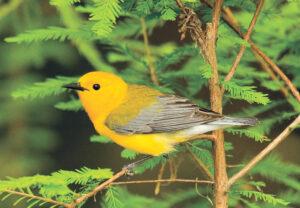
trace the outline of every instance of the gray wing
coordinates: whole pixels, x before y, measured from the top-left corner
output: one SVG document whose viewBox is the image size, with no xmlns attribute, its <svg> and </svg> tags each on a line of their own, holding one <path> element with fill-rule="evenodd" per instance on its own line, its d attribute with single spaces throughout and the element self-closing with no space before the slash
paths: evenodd
<svg viewBox="0 0 300 208">
<path fill-rule="evenodd" d="M 223 117 L 219 114 L 214 112 L 200 107 L 196 104 L 185 98 L 173 95 L 167 94 L 157 96 L 157 102 L 142 110 L 141 111 L 138 116 L 137 116 L 125 125 L 119 125 L 115 122 L 112 129 L 112 125 L 108 126 L 110 128 L 114 131 L 120 134 L 146 134 L 168 132 L 180 130 L 189 128 L 195 126 L 213 121 L 218 120 Z"/>
</svg>

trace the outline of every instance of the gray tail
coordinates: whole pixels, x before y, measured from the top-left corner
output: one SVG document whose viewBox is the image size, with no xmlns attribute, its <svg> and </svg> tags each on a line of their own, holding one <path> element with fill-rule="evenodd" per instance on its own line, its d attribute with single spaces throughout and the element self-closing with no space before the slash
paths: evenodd
<svg viewBox="0 0 300 208">
<path fill-rule="evenodd" d="M 225 117 L 221 119 L 216 121 L 211 122 L 210 124 L 214 124 L 227 125 L 247 125 L 254 126 L 259 123 L 259 120 L 257 118 L 253 117 Z"/>
</svg>

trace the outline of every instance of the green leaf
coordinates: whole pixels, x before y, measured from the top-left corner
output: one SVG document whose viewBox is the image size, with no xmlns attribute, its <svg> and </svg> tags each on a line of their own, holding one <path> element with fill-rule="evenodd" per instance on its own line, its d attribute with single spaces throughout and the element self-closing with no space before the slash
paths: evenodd
<svg viewBox="0 0 300 208">
<path fill-rule="evenodd" d="M 176 15 L 177 15 L 175 11 L 170 8 L 166 8 L 162 10 L 162 14 L 161 18 L 164 20 L 169 20 L 173 21 L 176 20 Z"/>
<path fill-rule="evenodd" d="M 269 141 L 271 140 L 267 138 L 267 137 L 263 135 L 258 132 L 245 129 L 238 129 L 228 128 L 224 130 L 227 132 L 229 132 L 233 134 L 233 135 L 237 135 L 236 134 L 240 136 L 241 138 L 244 135 L 250 138 L 254 138 L 256 142 L 260 142 L 260 143 L 268 141 Z"/>
<path fill-rule="evenodd" d="M 75 111 L 84 110 L 80 100 L 76 99 L 73 99 L 67 102 L 60 102 L 56 104 L 55 105 L 54 107 L 61 110 L 70 111 Z"/>
<path fill-rule="evenodd" d="M 44 82 L 35 83 L 31 86 L 26 86 L 17 90 L 12 93 L 13 98 L 19 98 L 30 99 L 32 100 L 38 98 L 44 98 L 45 96 L 56 95 L 63 93 L 67 91 L 67 89 L 62 87 L 65 84 L 67 84 L 75 82 L 79 79 L 78 78 L 70 77 L 65 77 L 59 76 L 54 79 L 55 78 L 49 78 Z"/>
<path fill-rule="evenodd" d="M 101 37 L 107 37 L 114 27 L 114 25 L 116 22 L 117 17 L 119 17 L 121 10 L 120 2 L 124 2 L 123 1 L 115 0 L 94 0 L 94 5 L 95 7 L 90 15 L 90 20 L 94 21 L 96 22 L 92 28 L 95 33 L 97 34 Z"/>
<path fill-rule="evenodd" d="M 247 101 L 250 103 L 256 103 L 265 105 L 271 102 L 267 96 L 269 95 L 258 92 L 253 89 L 257 88 L 253 86 L 240 86 L 235 83 L 231 81 L 229 82 L 224 82 L 220 83 L 225 85 L 226 92 L 227 90 L 230 94 L 228 96 L 235 99 L 242 99 Z"/>
<path fill-rule="evenodd" d="M 107 189 L 104 200 L 105 202 L 106 207 L 111 208 L 121 208 L 123 207 L 123 203 L 119 200 L 119 188 L 114 186 L 109 186 Z"/>
<path fill-rule="evenodd" d="M 113 141 L 107 137 L 106 136 L 94 135 L 90 138 L 91 143 L 92 142 L 107 143 L 113 143 Z"/>
<path fill-rule="evenodd" d="M 284 199 L 275 198 L 274 195 L 270 194 L 266 194 L 261 192 L 256 191 L 238 190 L 232 190 L 234 191 L 230 191 L 230 193 L 237 193 L 243 196 L 248 198 L 252 198 L 253 195 L 255 200 L 255 201 L 262 200 L 265 202 L 273 204 L 275 206 L 276 204 L 287 205 L 290 203 L 283 200 Z"/>
<path fill-rule="evenodd" d="M 132 150 L 128 149 L 124 149 L 121 153 L 121 157 L 129 159 L 133 160 L 131 159 L 135 159 L 138 154 L 138 153 Z"/>
<path fill-rule="evenodd" d="M 96 39 L 95 35 L 87 30 L 81 29 L 74 29 L 58 27 L 55 27 L 51 26 L 53 27 L 49 27 L 46 29 L 40 29 L 27 31 L 18 35 L 14 37 L 11 37 L 5 38 L 5 41 L 11 43 L 13 42 L 18 43 L 24 43 L 22 42 L 28 43 L 44 41 L 51 40 L 65 41 L 66 40 L 75 40 L 80 39 L 89 40 Z"/>
</svg>

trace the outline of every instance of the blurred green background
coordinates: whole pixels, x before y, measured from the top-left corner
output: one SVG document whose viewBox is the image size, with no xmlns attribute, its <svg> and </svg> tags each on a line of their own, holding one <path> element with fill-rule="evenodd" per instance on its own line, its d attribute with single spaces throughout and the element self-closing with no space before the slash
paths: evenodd
<svg viewBox="0 0 300 208">
<path fill-rule="evenodd" d="M 82 111 L 76 112 L 61 111 L 53 106 L 59 101 L 66 100 L 69 95 L 63 95 L 31 100 L 14 99 L 11 95 L 15 90 L 58 75 L 71 76 L 80 76 L 87 72 L 95 70 L 94 66 L 79 52 L 77 46 L 71 41 L 60 42 L 56 41 L 49 41 L 27 44 L 5 43 L 4 38 L 15 35 L 30 29 L 46 28 L 50 25 L 62 25 L 61 20 L 55 8 L 46 0 L 0 0 L 0 105 L 0 179 L 4 179 L 8 176 L 17 177 L 38 174 L 48 174 L 59 169 L 72 170 L 85 166 L 92 168 L 103 167 L 117 171 L 131 161 L 120 158 L 121 147 L 114 144 L 105 144 L 93 143 L 89 141 L 90 136 L 96 133 L 86 114 Z M 228 164 L 238 164 L 243 157 L 257 154 L 266 144 L 227 134 L 226 139 L 234 144 L 235 149 L 230 153 L 236 157 L 228 158 Z M 284 161 L 300 164 L 299 149 L 300 145 L 299 130 L 297 130 L 274 151 L 279 153 Z M 176 22 L 167 22 L 160 28 L 155 28 L 150 38 L 150 43 L 157 45 L 170 40 L 179 45 L 184 43 L 179 41 L 180 37 Z M 198 177 L 201 173 L 193 160 L 189 156 L 184 156 L 182 164 L 177 177 L 184 178 Z M 153 197 L 154 184 L 147 185 L 131 185 L 127 187 L 131 191 Z M 275 138 L 292 120 L 288 120 L 275 126 L 270 134 L 270 138 Z M 151 170 L 142 175 L 132 177 L 134 179 L 151 179 L 157 177 L 158 169 Z M 270 181 L 266 189 L 274 192 L 285 187 Z M 168 186 L 162 186 L 162 190 L 171 188 L 177 189 L 191 186 L 187 184 L 172 184 Z M 105 61 L 105 46 L 96 43 L 94 47 L 102 54 Z M 225 114 L 233 113 L 236 105 L 230 105 L 225 110 Z M 0 203 L 1 208 L 11 207 L 11 201 Z M 207 91 L 199 95 L 204 100 L 209 100 Z M 270 97 L 274 98 L 282 96 L 277 92 L 271 93 Z M 188 38 L 183 42 L 192 42 Z"/>
</svg>

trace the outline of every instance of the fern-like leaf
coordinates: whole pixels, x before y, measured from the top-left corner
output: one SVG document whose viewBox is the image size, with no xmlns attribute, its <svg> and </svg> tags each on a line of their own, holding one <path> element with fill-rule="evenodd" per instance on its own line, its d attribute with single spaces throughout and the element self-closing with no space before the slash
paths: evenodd
<svg viewBox="0 0 300 208">
<path fill-rule="evenodd" d="M 117 187 L 111 186 L 110 185 L 107 189 L 105 196 L 104 202 L 105 200 L 105 206 L 108 208 L 121 208 L 123 207 L 123 203 L 119 200 L 119 188 Z"/>
<path fill-rule="evenodd" d="M 81 100 L 75 99 L 73 99 L 67 102 L 60 102 L 56 104 L 55 103 L 55 108 L 62 110 L 69 111 L 76 111 L 83 110 L 83 107 L 80 101 Z"/>
<path fill-rule="evenodd" d="M 175 21 L 174 20 L 176 19 L 176 15 L 177 15 L 175 11 L 170 8 L 165 8 L 162 12 L 162 19 L 167 20 Z"/>
<path fill-rule="evenodd" d="M 11 37 L 5 38 L 6 43 L 7 42 L 13 42 L 20 43 L 24 42 L 27 43 L 43 41 L 52 40 L 64 41 L 67 40 L 75 40 L 80 39 L 89 40 L 96 39 L 95 35 L 87 30 L 81 29 L 74 29 L 58 27 L 51 26 L 53 27 L 48 27 L 47 29 L 43 29 L 31 30 L 20 34 L 14 37 Z"/>
<path fill-rule="evenodd" d="M 113 141 L 107 137 L 100 135 L 102 136 L 98 135 L 93 135 L 90 139 L 91 142 L 107 143 L 113 143 Z"/>
<path fill-rule="evenodd" d="M 253 89 L 257 88 L 253 86 L 240 86 L 235 83 L 230 81 L 231 82 L 223 82 L 221 83 L 225 85 L 225 89 L 230 93 L 229 96 L 230 97 L 236 99 L 242 99 L 247 101 L 250 103 L 256 103 L 265 105 L 269 103 L 270 103 L 270 101 L 267 94 L 265 94 L 258 92 Z"/>
<path fill-rule="evenodd" d="M 138 154 L 138 153 L 132 150 L 128 149 L 124 149 L 121 153 L 121 157 L 129 159 L 133 160 L 131 159 L 135 159 Z"/>
<path fill-rule="evenodd" d="M 54 79 L 55 78 L 50 78 L 48 79 L 44 82 L 35 83 L 31 86 L 26 86 L 22 88 L 18 89 L 11 94 L 15 98 L 33 99 L 40 98 L 51 95 L 57 95 L 62 93 L 66 91 L 68 89 L 61 87 L 65 84 L 67 84 L 78 81 L 78 78 L 70 77 L 65 77 L 59 76 Z"/>
<path fill-rule="evenodd" d="M 90 20 L 96 21 L 92 29 L 93 29 L 95 33 L 102 37 L 106 37 L 112 30 L 116 22 L 116 18 L 120 15 L 121 11 L 121 9 L 120 2 L 124 2 L 123 1 L 117 0 L 94 0 L 95 6 L 95 7 L 90 15 Z"/>
<path fill-rule="evenodd" d="M 275 196 L 271 194 L 266 194 L 261 192 L 255 191 L 239 190 L 235 190 L 233 191 L 229 191 L 232 193 L 237 193 L 243 196 L 248 198 L 252 198 L 253 195 L 255 200 L 255 201 L 262 200 L 265 202 L 270 203 L 274 205 L 279 204 L 283 205 L 287 205 L 290 203 L 283 200 L 284 199 L 275 198 Z"/>
<path fill-rule="evenodd" d="M 256 142 L 260 142 L 260 143 L 268 141 L 269 141 L 271 140 L 267 138 L 267 137 L 263 135 L 258 132 L 245 129 L 238 129 L 229 128 L 225 129 L 225 131 L 233 134 L 234 135 L 239 135 L 241 137 L 244 135 L 250 138 L 256 139 L 255 140 Z"/>
</svg>

